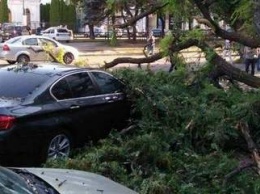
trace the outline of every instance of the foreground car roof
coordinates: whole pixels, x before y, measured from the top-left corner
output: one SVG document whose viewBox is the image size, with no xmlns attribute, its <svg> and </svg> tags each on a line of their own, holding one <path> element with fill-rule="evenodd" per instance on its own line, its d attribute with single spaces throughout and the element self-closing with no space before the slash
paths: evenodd
<svg viewBox="0 0 260 194">
<path fill-rule="evenodd" d="M 88 194 L 101 194 L 99 193 L 106 194 L 137 194 L 136 192 L 126 187 L 107 178 L 103 176 L 93 173 L 83 171 L 75 170 L 64 169 L 42 168 L 23 168 L 41 178 L 47 182 L 52 186 L 59 192 L 62 194 L 77 194 L 81 193 Z"/>
</svg>

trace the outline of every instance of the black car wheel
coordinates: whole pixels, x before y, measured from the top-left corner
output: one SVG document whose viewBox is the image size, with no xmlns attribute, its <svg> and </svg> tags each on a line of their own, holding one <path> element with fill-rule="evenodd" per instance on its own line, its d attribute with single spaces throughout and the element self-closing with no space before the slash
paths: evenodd
<svg viewBox="0 0 260 194">
<path fill-rule="evenodd" d="M 6 61 L 10 64 L 15 64 L 16 61 L 12 61 L 8 60 Z"/>
<path fill-rule="evenodd" d="M 71 138 L 69 134 L 65 132 L 60 132 L 55 135 L 52 136 L 49 140 L 46 147 L 47 149 L 45 153 L 47 153 L 47 157 L 45 158 L 50 159 L 65 158 L 69 156 L 71 150 L 72 144 Z"/>
<path fill-rule="evenodd" d="M 20 63 L 28 63 L 30 60 L 29 56 L 22 54 L 23 55 L 19 55 L 17 59 L 17 62 Z"/>
<path fill-rule="evenodd" d="M 65 53 L 64 57 L 63 55 L 63 60 L 65 64 L 71 64 L 72 63 L 74 59 L 74 55 L 71 53 Z"/>
</svg>

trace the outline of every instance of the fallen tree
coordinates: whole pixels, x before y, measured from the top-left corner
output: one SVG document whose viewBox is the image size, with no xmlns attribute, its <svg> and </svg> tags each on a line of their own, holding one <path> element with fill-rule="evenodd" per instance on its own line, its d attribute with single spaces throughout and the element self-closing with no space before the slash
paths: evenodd
<svg viewBox="0 0 260 194">
<path fill-rule="evenodd" d="M 248 46 L 254 48 L 259 47 L 260 43 L 260 39 L 257 33 L 252 30 L 254 26 L 258 31 L 259 25 L 259 18 L 255 17 L 260 9 L 260 3 L 256 3 L 259 1 L 248 1 L 244 3 L 215 0 L 208 0 L 204 1 L 196 0 L 185 1 L 183 5 L 184 9 L 186 5 L 193 5 L 193 9 L 197 10 L 200 16 L 192 15 L 195 12 L 191 12 L 189 17 L 195 18 L 199 23 L 208 26 L 214 36 L 220 38 L 229 40 L 243 46 Z M 226 61 L 219 55 L 218 55 L 214 49 L 215 45 L 211 46 L 204 34 L 204 38 L 198 38 L 187 35 L 191 32 L 182 32 L 178 29 L 172 31 L 173 41 L 170 41 L 166 52 L 160 52 L 152 56 L 145 56 L 141 58 L 121 57 L 117 58 L 110 62 L 105 62 L 104 69 L 107 69 L 115 66 L 121 63 L 132 63 L 140 66 L 141 64 L 154 62 L 164 57 L 169 57 L 173 64 L 172 55 L 180 52 L 183 50 L 193 46 L 196 46 L 204 52 L 208 63 L 213 66 L 212 72 L 209 72 L 209 76 L 214 80 L 218 80 L 220 76 L 224 76 L 230 80 L 242 82 L 249 86 L 258 88 L 260 86 L 260 82 L 259 78 L 249 75 L 242 71 L 234 67 Z M 172 8 L 170 3 L 163 4 L 157 4 L 156 9 L 151 9 L 134 18 L 133 18 L 124 24 L 117 27 L 124 27 L 131 24 L 141 18 L 156 10 L 160 10 L 166 6 Z M 230 26 L 230 28 L 223 28 L 220 23 L 221 18 L 225 24 Z M 176 2 L 175 6 L 182 9 Z M 249 10 L 254 7 L 253 11 Z M 217 15 L 219 17 L 212 17 Z M 249 12 L 248 14 L 245 9 Z M 245 28 L 246 25 L 248 29 Z M 244 12 L 246 12 L 246 16 Z"/>
<path fill-rule="evenodd" d="M 189 39 L 186 41 L 181 43 L 179 42 L 172 45 L 171 45 L 169 49 L 174 53 L 177 52 L 177 53 L 183 50 L 193 46 L 196 46 L 202 50 L 205 54 L 205 56 L 209 63 L 213 66 L 212 70 L 209 74 L 212 80 L 218 80 L 219 77 L 225 76 L 230 80 L 234 80 L 245 83 L 249 86 L 253 87 L 258 88 L 260 87 L 260 78 L 251 75 L 233 66 L 216 53 L 213 48 L 208 45 L 207 43 L 200 40 L 194 39 Z M 125 57 L 117 58 L 110 62 L 105 62 L 105 65 L 101 68 L 107 69 L 115 66 L 121 63 L 131 63 L 139 65 L 145 63 L 149 63 L 154 62 L 164 57 L 163 51 L 149 57 L 137 58 Z"/>
</svg>

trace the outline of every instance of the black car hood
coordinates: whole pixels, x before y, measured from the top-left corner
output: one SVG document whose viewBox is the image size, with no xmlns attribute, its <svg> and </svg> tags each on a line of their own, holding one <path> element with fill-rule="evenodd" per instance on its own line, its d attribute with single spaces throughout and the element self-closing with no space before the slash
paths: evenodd
<svg viewBox="0 0 260 194">
<path fill-rule="evenodd" d="M 16 106 L 20 104 L 21 104 L 22 100 L 21 98 L 12 98 L 0 97 L 0 108 L 7 107 L 11 107 Z"/>
</svg>

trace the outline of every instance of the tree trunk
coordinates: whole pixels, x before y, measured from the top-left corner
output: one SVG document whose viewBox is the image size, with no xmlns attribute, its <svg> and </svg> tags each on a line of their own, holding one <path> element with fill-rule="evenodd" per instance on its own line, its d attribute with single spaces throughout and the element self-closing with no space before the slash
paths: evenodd
<svg viewBox="0 0 260 194">
<path fill-rule="evenodd" d="M 93 24 L 89 24 L 89 27 L 90 39 L 95 39 L 94 30 L 94 25 Z"/>
</svg>

